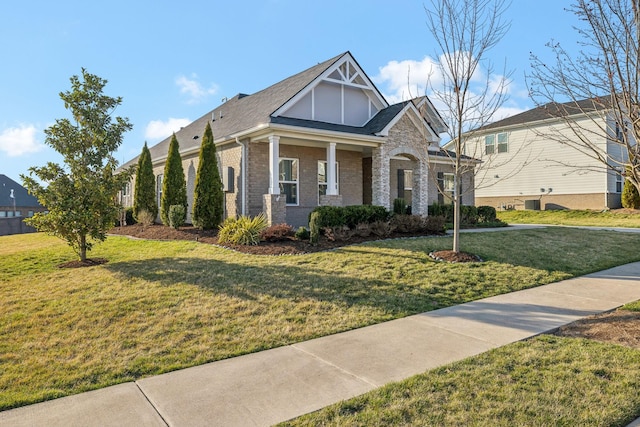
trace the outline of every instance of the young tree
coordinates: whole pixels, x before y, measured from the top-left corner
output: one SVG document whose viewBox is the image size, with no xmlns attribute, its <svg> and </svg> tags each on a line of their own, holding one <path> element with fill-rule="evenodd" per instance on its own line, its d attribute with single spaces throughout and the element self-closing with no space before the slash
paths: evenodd
<svg viewBox="0 0 640 427">
<path fill-rule="evenodd" d="M 630 180 L 625 180 L 621 197 L 621 201 L 622 207 L 632 209 L 636 209 L 640 208 L 640 195 L 636 187 L 632 184 Z"/>
<path fill-rule="evenodd" d="M 134 218 L 138 221 L 138 214 L 142 211 L 147 211 L 154 218 L 157 216 L 158 212 L 155 190 L 155 180 L 150 152 L 145 141 L 137 166 L 134 196 L 133 211 Z"/>
<path fill-rule="evenodd" d="M 170 226 L 169 210 L 171 205 L 179 205 L 183 206 L 186 213 L 187 205 L 186 183 L 184 172 L 182 165 L 182 160 L 179 151 L 179 144 L 174 133 L 169 146 L 168 155 L 164 170 L 160 213 L 163 224 Z"/>
<path fill-rule="evenodd" d="M 640 190 L 640 163 L 637 143 L 640 139 L 640 8 L 638 1 L 624 0 L 576 0 L 568 10 L 576 15 L 580 24 L 576 28 L 582 39 L 582 48 L 578 54 L 572 55 L 558 43 L 550 42 L 548 46 L 555 57 L 555 63 L 549 64 L 537 56 L 532 55 L 532 72 L 528 77 L 531 94 L 537 105 L 545 107 L 550 116 L 560 119 L 569 131 L 569 135 L 558 132 L 544 136 L 573 148 L 597 166 L 589 168 L 622 175 Z M 569 164 L 559 158 L 560 163 L 581 169 L 588 165 L 575 163 Z"/>
<path fill-rule="evenodd" d="M 217 227 L 222 221 L 224 211 L 223 206 L 224 201 L 222 184 L 218 167 L 215 144 L 211 128 L 209 123 L 207 123 L 205 130 L 199 155 L 199 160 L 195 184 L 194 201 L 192 216 L 193 224 L 203 229 L 212 229 Z"/>
<path fill-rule="evenodd" d="M 55 124 L 45 130 L 45 143 L 62 155 L 64 166 L 49 161 L 46 166 L 29 168 L 29 176 L 21 175 L 24 185 L 47 209 L 48 213 L 38 213 L 25 221 L 39 230 L 52 234 L 66 241 L 74 250 L 82 262 L 86 261 L 87 252 L 93 247 L 90 239 L 101 241 L 106 240 L 106 231 L 112 227 L 118 216 L 117 193 L 130 178 L 131 171 L 113 174 L 118 164 L 112 153 L 121 145 L 124 132 L 133 128 L 127 118 L 118 117 L 112 118 L 112 113 L 121 103 L 123 99 L 106 96 L 102 93 L 107 81 L 88 72 L 82 68 L 82 80 L 77 76 L 71 77 L 71 90 L 59 94 L 74 119 L 58 119 Z M 34 179 L 34 174 L 44 185 Z"/>
<path fill-rule="evenodd" d="M 444 107 L 444 115 L 447 122 L 451 146 L 456 155 L 451 157 L 454 179 L 452 200 L 454 208 L 453 252 L 460 252 L 460 228 L 462 196 L 461 188 L 462 178 L 467 174 L 474 174 L 477 163 L 465 160 L 461 155 L 468 154 L 466 142 L 473 138 L 473 129 L 481 128 L 495 119 L 495 114 L 507 99 L 507 89 L 510 73 L 505 70 L 501 75 L 496 75 L 492 64 L 486 57 L 487 52 L 497 44 L 507 32 L 510 24 L 501 19 L 508 5 L 506 0 L 431 0 L 431 8 L 426 8 L 428 29 L 435 40 L 440 60 L 437 66 L 439 84 L 436 88 L 433 79 L 429 84 L 435 100 Z M 443 194 L 445 188 L 438 188 Z"/>
</svg>

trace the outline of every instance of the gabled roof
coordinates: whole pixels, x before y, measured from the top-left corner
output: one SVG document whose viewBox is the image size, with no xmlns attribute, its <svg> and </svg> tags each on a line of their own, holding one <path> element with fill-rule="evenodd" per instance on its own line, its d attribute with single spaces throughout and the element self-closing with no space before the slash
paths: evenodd
<svg viewBox="0 0 640 427">
<path fill-rule="evenodd" d="M 377 136 L 394 120 L 411 101 L 407 101 L 389 106 L 387 102 L 363 71 L 349 52 L 347 51 L 298 73 L 252 95 L 238 94 L 175 133 L 182 152 L 199 148 L 203 132 L 207 122 L 211 123 L 215 142 L 228 141 L 263 127 L 268 127 L 273 124 L 295 126 L 306 129 L 328 130 L 352 135 Z M 331 73 L 344 61 L 348 61 L 355 66 L 363 83 L 368 87 L 376 100 L 382 107 L 374 117 L 361 127 L 292 118 L 277 115 L 277 111 L 286 111 L 286 107 L 305 93 L 322 78 Z M 153 160 L 166 156 L 171 136 L 149 148 Z M 122 166 L 129 166 L 137 162 L 137 156 Z"/>
<path fill-rule="evenodd" d="M 481 131 L 494 129 L 528 124 L 555 118 L 604 110 L 608 108 L 609 102 L 607 98 L 591 98 L 574 102 L 574 101 L 563 103 L 549 103 L 498 121 L 492 123 L 478 129 L 475 131 Z"/>
<path fill-rule="evenodd" d="M 10 207 L 14 206 L 14 199 L 16 208 L 42 208 L 42 207 L 37 200 L 37 198 L 29 194 L 27 190 L 20 184 L 6 176 L 7 175 L 0 174 L 0 206 L 6 207 Z M 14 198 L 10 197 L 13 195 Z"/>
</svg>

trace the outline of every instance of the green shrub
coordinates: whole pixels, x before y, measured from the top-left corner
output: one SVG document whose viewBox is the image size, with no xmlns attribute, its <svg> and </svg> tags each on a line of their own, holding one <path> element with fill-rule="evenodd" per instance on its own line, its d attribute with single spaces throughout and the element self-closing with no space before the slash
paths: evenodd
<svg viewBox="0 0 640 427">
<path fill-rule="evenodd" d="M 491 223 L 497 221 L 497 213 L 495 208 L 491 206 L 480 206 L 477 208 L 478 218 L 478 223 Z"/>
<path fill-rule="evenodd" d="M 261 234 L 268 226 L 267 220 L 264 214 L 260 214 L 253 218 L 246 216 L 242 216 L 238 218 L 227 218 L 220 226 L 218 237 L 219 243 L 225 243 L 241 245 L 257 245 L 260 241 Z"/>
<path fill-rule="evenodd" d="M 441 216 L 445 218 L 445 221 L 450 223 L 453 222 L 454 207 L 453 204 L 445 204 L 433 203 L 429 208 L 428 212 L 430 216 Z"/>
<path fill-rule="evenodd" d="M 185 223 L 186 217 L 186 208 L 182 205 L 171 205 L 169 208 L 169 224 L 171 228 L 177 229 Z"/>
<path fill-rule="evenodd" d="M 138 218 L 139 223 L 144 226 L 149 226 L 155 223 L 155 216 L 150 212 L 144 209 L 142 209 L 138 211 L 137 219 Z"/>
<path fill-rule="evenodd" d="M 636 209 L 640 208 L 640 196 L 637 189 L 630 180 L 626 179 L 625 178 L 623 190 L 621 198 L 622 207 L 630 209 Z"/>
<path fill-rule="evenodd" d="M 295 238 L 299 240 L 307 240 L 310 238 L 310 234 L 308 229 L 304 227 L 301 226 L 296 230 L 295 234 Z"/>
<path fill-rule="evenodd" d="M 133 207 L 124 208 L 120 207 L 120 213 L 118 218 L 115 223 L 116 227 L 117 226 L 131 225 L 136 224 L 136 221 L 133 214 Z"/>
<path fill-rule="evenodd" d="M 393 204 L 393 213 L 396 215 L 402 215 L 406 214 L 406 203 L 404 198 L 395 198 Z"/>
<path fill-rule="evenodd" d="M 389 217 L 389 213 L 383 206 L 363 205 L 354 205 L 345 207 L 325 206 L 320 206 L 316 208 L 310 213 L 309 220 L 311 226 L 311 217 L 315 212 L 318 230 L 328 227 L 335 227 L 346 226 L 353 230 L 358 224 L 365 223 L 370 223 L 378 221 L 386 221 Z"/>
<path fill-rule="evenodd" d="M 446 225 L 445 217 L 441 215 L 437 216 L 431 215 L 423 219 L 423 226 L 425 231 L 431 234 L 443 234 L 445 231 L 445 223 Z"/>
<path fill-rule="evenodd" d="M 462 205 L 460 208 L 461 220 L 461 224 L 466 225 L 474 225 L 478 223 L 478 211 L 477 207 L 473 206 Z"/>
</svg>

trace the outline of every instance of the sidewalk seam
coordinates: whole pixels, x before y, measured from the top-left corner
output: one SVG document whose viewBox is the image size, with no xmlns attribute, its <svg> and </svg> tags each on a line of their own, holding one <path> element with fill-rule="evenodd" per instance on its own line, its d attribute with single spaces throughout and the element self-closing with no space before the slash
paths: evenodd
<svg viewBox="0 0 640 427">
<path fill-rule="evenodd" d="M 347 370 L 327 360 L 322 358 L 315 354 L 298 347 L 296 344 L 292 344 L 290 347 L 300 352 L 310 356 L 319 361 L 340 371 L 369 385 L 375 389 L 381 387 L 381 385 L 376 384 L 366 379 L 359 376 L 354 373 Z"/>
<path fill-rule="evenodd" d="M 168 422 L 160 412 L 159 410 L 150 399 L 138 383 L 138 381 L 134 381 L 134 383 L 137 388 L 144 397 L 145 399 L 162 420 L 165 425 L 165 426 L 170 427 L 170 425 Z"/>
</svg>

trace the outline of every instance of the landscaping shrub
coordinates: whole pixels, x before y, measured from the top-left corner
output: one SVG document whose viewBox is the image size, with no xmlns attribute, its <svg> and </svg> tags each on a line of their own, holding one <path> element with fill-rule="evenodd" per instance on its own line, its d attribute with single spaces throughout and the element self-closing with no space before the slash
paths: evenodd
<svg viewBox="0 0 640 427">
<path fill-rule="evenodd" d="M 131 225 L 136 224 L 136 221 L 133 214 L 133 209 L 132 207 L 124 208 L 120 207 L 121 210 L 119 216 L 115 224 L 117 226 Z"/>
<path fill-rule="evenodd" d="M 355 230 L 355 234 L 361 237 L 366 237 L 370 236 L 372 232 L 371 229 L 371 224 L 367 223 L 360 223 L 356 225 Z"/>
<path fill-rule="evenodd" d="M 477 208 L 478 218 L 478 223 L 489 223 L 497 221 L 497 213 L 495 208 L 491 206 L 480 206 Z"/>
<path fill-rule="evenodd" d="M 478 223 L 478 211 L 477 207 L 473 206 L 462 205 L 460 206 L 461 224 L 466 225 L 474 225 Z"/>
<path fill-rule="evenodd" d="M 393 204 L 393 211 L 394 215 L 404 215 L 406 212 L 406 203 L 404 198 L 395 198 Z"/>
<path fill-rule="evenodd" d="M 428 213 L 429 211 L 429 216 L 443 216 L 445 219 L 445 221 L 450 223 L 453 222 L 453 218 L 454 208 L 453 204 L 445 204 L 433 203 L 429 208 Z"/>
<path fill-rule="evenodd" d="M 392 234 L 395 230 L 395 226 L 388 221 L 376 221 L 370 224 L 371 232 L 375 235 L 379 237 L 386 237 Z"/>
<path fill-rule="evenodd" d="M 328 241 L 338 241 L 347 242 L 355 235 L 355 231 L 346 226 L 339 226 L 335 227 L 324 227 L 323 232 Z"/>
<path fill-rule="evenodd" d="M 310 226 L 310 242 L 313 244 L 317 244 L 319 240 L 320 230 L 320 212 L 314 210 L 310 215 L 309 228 Z"/>
<path fill-rule="evenodd" d="M 626 179 L 625 178 L 623 190 L 621 198 L 622 207 L 630 209 L 636 209 L 640 208 L 640 196 L 636 187 L 632 184 L 630 180 Z"/>
<path fill-rule="evenodd" d="M 394 216 L 390 221 L 397 231 L 403 233 L 418 233 L 423 231 L 423 218 L 417 215 L 412 215 L 400 214 Z"/>
<path fill-rule="evenodd" d="M 186 208 L 182 205 L 171 205 L 169 208 L 169 224 L 171 228 L 177 229 L 185 223 L 186 217 Z"/>
<path fill-rule="evenodd" d="M 359 223 L 371 223 L 377 221 L 386 221 L 389 217 L 389 213 L 383 206 L 363 205 L 354 205 L 345 207 L 325 206 L 320 206 L 314 209 L 311 213 L 309 219 L 311 226 L 311 215 L 317 213 L 318 230 L 329 227 L 347 226 L 353 230 Z"/>
<path fill-rule="evenodd" d="M 154 215 L 150 212 L 148 210 L 142 209 L 138 211 L 137 219 L 138 217 L 138 222 L 145 227 L 154 224 L 155 220 L 155 215 Z"/>
<path fill-rule="evenodd" d="M 291 225 L 285 224 L 276 224 L 266 228 L 262 231 L 260 236 L 261 240 L 265 241 L 269 241 L 273 242 L 286 240 L 295 234 Z"/>
<path fill-rule="evenodd" d="M 296 231 L 295 234 L 295 238 L 299 240 L 306 240 L 310 239 L 310 234 L 308 229 L 304 227 L 300 226 Z"/>
<path fill-rule="evenodd" d="M 445 229 L 445 225 L 446 221 L 444 216 L 440 215 L 439 216 L 431 215 L 424 218 L 423 221 L 423 226 L 425 231 L 432 234 L 440 234 L 444 233 Z"/>
<path fill-rule="evenodd" d="M 260 241 L 261 234 L 267 227 L 267 220 L 264 214 L 260 214 L 253 218 L 246 216 L 242 216 L 238 218 L 227 218 L 220 227 L 218 238 L 220 243 L 226 243 L 242 245 L 257 245 Z"/>
</svg>

